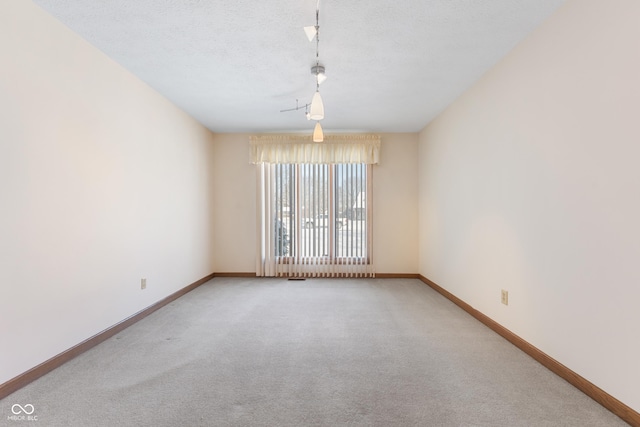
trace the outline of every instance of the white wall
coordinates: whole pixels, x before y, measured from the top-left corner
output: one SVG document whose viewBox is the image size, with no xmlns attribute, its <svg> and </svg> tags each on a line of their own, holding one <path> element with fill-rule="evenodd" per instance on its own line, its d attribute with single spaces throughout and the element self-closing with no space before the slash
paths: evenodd
<svg viewBox="0 0 640 427">
<path fill-rule="evenodd" d="M 420 134 L 419 154 L 420 208 L 420 272 L 626 404 L 639 411 L 640 357 L 640 270 L 637 265 L 640 258 L 640 129 L 638 125 L 640 113 L 640 2 L 633 0 L 575 0 L 567 2 L 544 24 Z M 500 304 L 500 289 L 509 290 L 509 307 Z"/>
<path fill-rule="evenodd" d="M 415 274 L 418 269 L 418 134 L 414 133 L 394 134 L 381 134 L 381 142 L 380 164 L 373 167 L 373 216 L 374 260 L 377 273 L 404 273 Z"/>
<path fill-rule="evenodd" d="M 373 188 L 374 218 L 374 255 L 377 273 L 416 273 L 418 268 L 417 250 L 418 246 L 417 226 L 418 222 L 417 182 L 418 172 L 417 152 L 418 134 L 382 134 L 381 164 L 374 166 Z M 255 166 L 249 163 L 249 134 L 217 134 L 214 138 L 214 203 L 217 207 L 215 218 L 215 246 L 216 272 L 255 272 L 256 258 L 256 183 Z"/>
<path fill-rule="evenodd" d="M 224 272 L 247 273 L 256 271 L 256 166 L 249 163 L 249 134 L 216 134 L 214 138 L 214 154 L 213 158 L 214 182 L 214 203 L 217 207 L 214 221 L 216 272 Z"/>
<path fill-rule="evenodd" d="M 212 134 L 28 0 L 0 1 L 0 303 L 0 384 L 12 378 L 191 283 L 213 272 L 211 178 Z M 148 289 L 140 290 L 140 278 L 148 279 Z"/>
</svg>

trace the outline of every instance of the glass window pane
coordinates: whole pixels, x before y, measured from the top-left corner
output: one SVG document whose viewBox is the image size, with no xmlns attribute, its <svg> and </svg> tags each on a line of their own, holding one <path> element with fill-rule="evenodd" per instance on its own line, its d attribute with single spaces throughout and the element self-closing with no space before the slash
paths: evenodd
<svg viewBox="0 0 640 427">
<path fill-rule="evenodd" d="M 343 164 L 331 165 L 301 164 L 299 165 L 277 165 L 275 184 L 275 226 L 276 255 L 281 257 L 285 256 L 323 258 L 367 258 L 367 166 L 363 164 Z"/>
</svg>

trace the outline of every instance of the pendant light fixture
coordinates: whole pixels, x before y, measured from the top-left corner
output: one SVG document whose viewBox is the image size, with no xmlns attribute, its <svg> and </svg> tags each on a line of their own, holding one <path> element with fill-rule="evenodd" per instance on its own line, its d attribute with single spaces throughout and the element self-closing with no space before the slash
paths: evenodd
<svg viewBox="0 0 640 427">
<path fill-rule="evenodd" d="M 324 138 L 324 135 L 320 122 L 318 121 L 315 126 L 313 134 L 313 142 L 323 142 Z"/>
<path fill-rule="evenodd" d="M 309 41 L 311 42 L 316 35 L 317 31 L 317 26 L 307 26 L 303 28 L 307 36 Z"/>
<path fill-rule="evenodd" d="M 310 38 L 310 42 L 315 36 L 316 42 L 316 64 L 311 69 L 312 74 L 315 75 L 316 87 L 316 91 L 313 96 L 310 108 L 310 119 L 318 121 L 324 119 L 324 105 L 319 91 L 320 83 L 325 80 L 324 67 L 320 65 L 319 60 L 319 0 L 318 0 L 316 8 L 316 24 L 314 28 L 314 35 Z M 319 123 L 317 123 L 314 132 L 314 142 L 316 139 L 316 131 L 319 127 Z M 310 33 L 306 27 L 305 31 L 308 37 Z M 321 142 L 322 140 L 315 142 Z M 323 76 L 321 80 L 321 75 Z"/>
<path fill-rule="evenodd" d="M 304 108 L 307 120 L 315 120 L 316 122 L 313 133 L 313 142 L 324 142 L 324 133 L 319 121 L 324 119 L 324 104 L 319 89 L 321 84 L 326 80 L 325 67 L 319 63 L 319 4 L 320 0 L 318 0 L 316 6 L 316 25 L 304 27 L 305 34 L 310 41 L 316 40 L 316 59 L 315 64 L 311 68 L 311 73 L 314 77 L 316 85 L 316 90 L 312 98 L 311 103 L 307 103 L 302 106 L 298 105 L 298 100 L 296 100 L 296 107 L 290 109 L 280 110 L 281 112 L 296 111 Z"/>
<path fill-rule="evenodd" d="M 324 108 L 321 96 L 318 90 L 313 96 L 310 108 L 309 114 L 310 119 L 315 120 L 322 120 L 324 117 Z"/>
</svg>

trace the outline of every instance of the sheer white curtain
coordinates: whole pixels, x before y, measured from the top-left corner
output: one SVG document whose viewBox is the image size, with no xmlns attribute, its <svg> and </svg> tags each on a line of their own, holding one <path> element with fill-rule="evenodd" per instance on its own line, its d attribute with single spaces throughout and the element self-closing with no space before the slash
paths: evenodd
<svg viewBox="0 0 640 427">
<path fill-rule="evenodd" d="M 251 161 L 257 168 L 257 261 L 256 270 L 258 276 L 345 277 L 373 277 L 375 271 L 372 257 L 371 196 L 371 165 L 379 163 L 380 137 L 373 135 L 327 136 L 324 143 L 312 143 L 311 137 L 282 135 L 250 137 Z M 359 249 L 348 253 L 341 245 L 350 238 Z M 361 170 L 358 180 L 346 178 L 356 170 Z M 307 200 L 309 188 L 316 188 L 312 201 Z M 311 165 L 327 165 L 319 168 Z"/>
<path fill-rule="evenodd" d="M 276 269 L 275 246 L 272 242 L 274 242 L 274 227 L 272 227 L 274 210 L 274 201 L 273 193 L 275 177 L 273 164 L 259 163 L 257 167 L 256 175 L 257 179 L 256 203 L 257 217 L 257 231 L 258 235 L 256 241 L 257 245 L 256 250 L 257 257 L 256 264 L 256 276 L 275 276 Z"/>
</svg>

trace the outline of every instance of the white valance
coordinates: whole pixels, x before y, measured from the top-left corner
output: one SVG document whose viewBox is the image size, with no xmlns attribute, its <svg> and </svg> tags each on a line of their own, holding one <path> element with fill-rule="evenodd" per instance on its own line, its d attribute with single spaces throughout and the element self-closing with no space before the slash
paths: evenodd
<svg viewBox="0 0 640 427">
<path fill-rule="evenodd" d="M 328 135 L 324 137 L 324 142 L 314 143 L 311 136 L 282 135 L 250 136 L 250 162 L 256 164 L 266 163 L 275 164 L 298 164 L 302 163 L 319 164 L 354 163 L 379 164 L 380 140 L 379 135 Z"/>
</svg>

